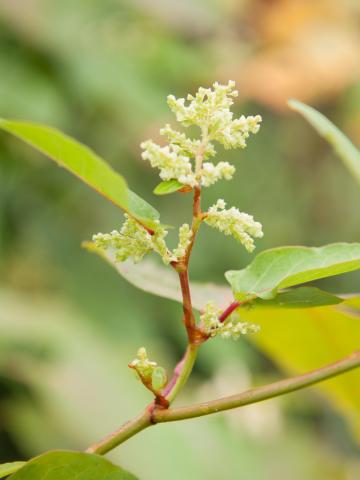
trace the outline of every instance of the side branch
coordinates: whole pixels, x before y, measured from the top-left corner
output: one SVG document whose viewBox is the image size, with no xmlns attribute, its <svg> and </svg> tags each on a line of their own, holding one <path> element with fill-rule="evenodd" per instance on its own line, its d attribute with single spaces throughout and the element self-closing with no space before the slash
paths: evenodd
<svg viewBox="0 0 360 480">
<path fill-rule="evenodd" d="M 152 425 L 152 420 L 151 422 L 153 405 L 152 404 L 146 408 L 144 412 L 137 417 L 123 424 L 120 428 L 109 435 L 99 442 L 89 447 L 85 452 L 101 455 L 103 455 L 112 450 L 122 443 L 133 436 L 137 433 L 151 425 Z"/>
<path fill-rule="evenodd" d="M 354 369 L 360 367 L 360 350 L 337 362 L 312 371 L 308 373 L 249 390 L 242 393 L 212 401 L 194 405 L 172 409 L 164 409 L 157 407 L 153 404 L 149 405 L 143 413 L 134 419 L 126 423 L 113 433 L 98 443 L 93 445 L 86 450 L 90 453 L 96 453 L 102 455 L 110 451 L 142 430 L 157 423 L 169 422 L 173 421 L 184 420 L 244 406 L 292 392 L 331 378 Z"/>
<path fill-rule="evenodd" d="M 292 392 L 312 385 L 356 368 L 360 366 L 360 350 L 335 363 L 299 376 L 294 377 L 249 390 L 242 393 L 199 404 L 174 409 L 164 410 L 156 409 L 153 413 L 152 420 L 156 423 L 183 420 L 210 414 L 251 404 Z"/>
<path fill-rule="evenodd" d="M 222 313 L 219 317 L 219 321 L 222 323 L 238 308 L 242 306 L 247 304 L 256 298 L 256 296 L 254 295 L 242 301 L 233 301 Z"/>
<path fill-rule="evenodd" d="M 222 323 L 239 307 L 243 304 L 242 303 L 238 301 L 234 301 L 223 311 L 219 318 L 219 321 Z"/>
<path fill-rule="evenodd" d="M 175 367 L 173 376 L 163 391 L 162 394 L 168 403 L 171 403 L 176 397 L 179 392 L 187 381 L 190 375 L 197 356 L 197 351 L 200 345 L 189 343 L 184 356 L 180 362 Z"/>
</svg>

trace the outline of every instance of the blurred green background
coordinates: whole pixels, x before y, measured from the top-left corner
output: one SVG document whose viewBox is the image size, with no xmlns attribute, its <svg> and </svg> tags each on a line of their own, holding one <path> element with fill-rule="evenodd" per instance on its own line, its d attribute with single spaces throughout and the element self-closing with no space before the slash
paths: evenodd
<svg viewBox="0 0 360 480">
<path fill-rule="evenodd" d="M 360 241 L 359 186 L 323 140 L 299 117 L 287 110 L 286 99 L 294 97 L 320 109 L 360 145 L 360 3 L 356 0 L 222 0 L 76 0 L 0 0 L 0 116 L 50 123 L 89 145 L 123 173 L 131 188 L 160 210 L 163 222 L 175 225 L 188 220 L 190 200 L 186 195 L 155 198 L 151 192 L 159 179 L 140 158 L 139 142 L 150 137 L 156 140 L 160 126 L 173 121 L 165 103 L 169 93 L 181 96 L 217 81 L 235 80 L 240 93 L 235 112 L 263 115 L 263 127 L 245 151 L 223 152 L 220 158 L 237 164 L 236 181 L 220 184 L 205 193 L 204 206 L 221 197 L 262 222 L 265 234 L 256 250 L 287 244 L 319 245 L 337 241 Z M 145 345 L 151 356 L 171 369 L 182 354 L 185 343 L 180 306 L 135 290 L 98 258 L 80 249 L 80 242 L 95 233 L 119 227 L 122 213 L 75 179 L 17 141 L 1 133 L 0 140 L 0 462 L 26 458 L 51 448 L 83 449 L 138 412 L 150 398 L 126 367 L 139 346 Z M 144 479 L 278 479 L 355 480 L 360 478 L 359 445 L 341 416 L 313 389 L 229 413 L 188 422 L 159 426 L 141 433 L 109 456 Z M 282 375 L 272 361 L 245 340 L 232 343 L 218 340 L 204 346 L 189 386 L 179 402 L 183 403 L 229 394 Z M 224 270 L 243 267 L 252 258 L 232 240 L 204 227 L 192 260 L 192 279 L 222 282 Z M 355 273 L 323 282 L 330 292 L 359 292 L 360 275 Z"/>
</svg>

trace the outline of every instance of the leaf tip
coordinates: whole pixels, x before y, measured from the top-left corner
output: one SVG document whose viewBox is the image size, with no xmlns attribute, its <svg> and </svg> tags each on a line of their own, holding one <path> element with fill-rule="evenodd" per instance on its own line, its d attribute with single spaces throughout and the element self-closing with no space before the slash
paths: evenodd
<svg viewBox="0 0 360 480">
<path fill-rule="evenodd" d="M 287 102 L 288 105 L 291 110 L 293 110 L 297 111 L 299 107 L 303 106 L 304 104 L 298 100 L 294 99 L 289 99 Z"/>
</svg>

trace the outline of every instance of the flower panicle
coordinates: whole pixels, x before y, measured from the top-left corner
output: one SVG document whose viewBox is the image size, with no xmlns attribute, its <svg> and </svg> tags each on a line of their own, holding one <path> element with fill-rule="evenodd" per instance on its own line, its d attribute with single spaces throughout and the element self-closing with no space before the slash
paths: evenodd
<svg viewBox="0 0 360 480">
<path fill-rule="evenodd" d="M 257 333 L 260 329 L 259 325 L 241 321 L 239 314 L 236 312 L 232 313 L 224 322 L 220 322 L 219 318 L 222 312 L 213 302 L 208 302 L 205 306 L 203 313 L 200 317 L 201 321 L 201 327 L 205 334 L 211 337 L 219 336 L 224 339 L 231 339 L 237 340 L 241 335 L 245 335 L 251 333 Z"/>
<path fill-rule="evenodd" d="M 162 180 L 176 180 L 183 184 L 192 187 L 198 186 L 209 187 L 221 179 L 231 180 L 235 171 L 234 167 L 227 162 L 214 163 L 208 162 L 201 165 L 204 160 L 209 160 L 217 154 L 213 142 L 219 142 L 225 149 L 246 147 L 246 142 L 250 134 L 255 134 L 259 131 L 261 120 L 261 115 L 247 116 L 242 115 L 238 118 L 234 118 L 233 112 L 230 110 L 238 93 L 235 89 L 235 82 L 231 81 L 224 85 L 215 82 L 211 88 L 200 87 L 194 96 L 190 94 L 185 98 L 177 98 L 173 95 L 168 96 L 167 101 L 177 120 L 183 127 L 198 126 L 201 131 L 201 138 L 197 139 L 188 138 L 185 134 L 173 129 L 168 123 L 159 133 L 168 139 L 168 145 L 162 147 L 150 140 L 144 142 L 140 145 L 143 150 L 142 158 L 149 161 L 152 167 L 160 170 L 159 175 Z M 197 159 L 201 155 L 199 168 L 193 166 L 192 161 Z"/>
<path fill-rule="evenodd" d="M 96 246 L 106 251 L 113 251 L 116 261 L 121 262 L 125 261 L 129 258 L 132 258 L 133 262 L 137 263 L 141 261 L 145 255 L 153 251 L 159 254 L 165 264 L 176 261 L 176 257 L 170 252 L 166 245 L 165 238 L 168 234 L 167 230 L 158 224 L 152 236 L 140 223 L 125 213 L 125 221 L 121 227 L 120 231 L 114 230 L 110 233 L 100 233 L 93 235 L 92 239 Z"/>
<path fill-rule="evenodd" d="M 236 168 L 225 160 L 214 164 L 211 160 L 216 154 L 214 144 L 215 140 L 226 148 L 245 148 L 248 135 L 257 133 L 260 127 L 261 117 L 257 115 L 234 119 L 230 110 L 238 93 L 232 80 L 225 85 L 215 82 L 211 88 L 200 87 L 194 95 L 189 94 L 186 99 L 182 98 L 177 99 L 172 95 L 168 96 L 168 104 L 182 127 L 197 126 L 201 129 L 201 138 L 193 139 L 167 125 L 159 132 L 168 139 L 168 144 L 162 147 L 151 140 L 144 141 L 141 145 L 143 159 L 149 162 L 152 167 L 159 169 L 160 178 L 164 181 L 176 180 L 191 189 L 211 186 L 221 179 L 232 180 Z M 144 256 L 153 251 L 159 254 L 165 264 L 180 262 L 186 255 L 187 249 L 191 246 L 193 232 L 188 224 L 183 224 L 179 230 L 179 242 L 176 248 L 172 251 L 167 247 L 165 239 L 168 233 L 166 229 L 158 223 L 152 235 L 137 221 L 126 214 L 124 223 L 119 231 L 115 230 L 109 233 L 99 233 L 93 236 L 95 245 L 105 250 L 110 250 L 114 253 L 116 261 L 122 262 L 130 258 L 136 263 L 142 260 Z M 217 229 L 227 235 L 231 235 L 250 252 L 255 248 L 254 238 L 262 238 L 262 225 L 255 221 L 251 215 L 241 212 L 236 208 L 225 209 L 225 202 L 221 199 L 206 212 L 202 218 L 208 225 Z"/>
<path fill-rule="evenodd" d="M 263 238 L 262 224 L 254 220 L 253 216 L 246 213 L 240 212 L 238 208 L 232 206 L 230 209 L 226 209 L 226 203 L 223 199 L 219 199 L 214 205 L 210 207 L 208 211 L 205 215 L 205 223 L 212 227 L 217 229 L 226 235 L 231 235 L 239 242 L 244 245 L 250 253 L 255 249 L 254 238 Z"/>
<path fill-rule="evenodd" d="M 123 262 L 130 258 L 136 263 L 140 262 L 146 254 L 153 252 L 158 253 L 166 265 L 172 262 L 179 262 L 186 254 L 187 249 L 192 241 L 193 231 L 187 223 L 180 226 L 179 231 L 179 241 L 177 246 L 172 252 L 167 246 L 165 239 L 168 233 L 166 229 L 158 224 L 153 235 L 150 235 L 146 229 L 129 215 L 125 214 L 125 221 L 120 230 L 114 230 L 109 233 L 100 233 L 93 235 L 92 239 L 96 247 L 109 252 L 113 253 L 116 262 Z"/>
</svg>

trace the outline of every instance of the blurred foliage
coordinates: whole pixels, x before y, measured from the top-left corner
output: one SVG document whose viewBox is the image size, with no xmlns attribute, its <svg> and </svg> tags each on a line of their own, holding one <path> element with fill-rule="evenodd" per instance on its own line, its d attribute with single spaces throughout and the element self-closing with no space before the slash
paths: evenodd
<svg viewBox="0 0 360 480">
<path fill-rule="evenodd" d="M 0 116 L 50 123 L 95 149 L 126 177 L 131 188 L 161 211 L 164 223 L 176 224 L 186 220 L 190 199 L 186 194 L 160 198 L 150 194 L 159 181 L 139 155 L 139 142 L 151 136 L 156 141 L 159 126 L 172 120 L 164 99 L 169 92 L 179 96 L 216 80 L 236 79 L 241 94 L 238 111 L 263 114 L 262 130 L 245 151 L 222 154 L 237 165 L 236 181 L 215 187 L 206 194 L 204 206 L 220 196 L 252 214 L 264 224 L 265 238 L 258 243 L 258 250 L 285 244 L 317 245 L 338 241 L 360 241 L 359 187 L 325 142 L 298 117 L 286 110 L 286 100 L 292 96 L 318 107 L 360 146 L 359 1 L 320 0 L 316 3 L 299 0 L 188 0 L 180 2 L 173 0 L 77 0 L 14 0 L 0 3 Z M 26 458 L 50 448 L 83 448 L 139 411 L 149 398 L 125 366 L 142 344 L 170 369 L 182 353 L 185 338 L 180 320 L 180 307 L 168 300 L 161 301 L 131 287 L 99 259 L 80 249 L 80 243 L 94 232 L 111 230 L 121 222 L 120 212 L 68 175 L 11 138 L 0 136 L 0 461 Z M 113 453 L 110 457 L 144 479 L 167 478 L 230 479 L 240 473 L 245 478 L 352 480 L 360 476 L 359 450 L 349 430 L 324 400 L 310 391 L 219 416 L 149 429 Z M 204 346 L 191 383 L 180 402 L 203 399 L 233 392 L 280 375 L 273 363 L 245 341 L 234 343 L 215 341 Z M 233 242 L 204 227 L 194 252 L 192 274 L 195 280 L 222 281 L 225 270 L 242 268 L 251 258 Z M 359 292 L 359 273 L 320 282 L 332 292 Z"/>
</svg>

